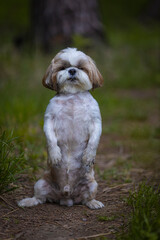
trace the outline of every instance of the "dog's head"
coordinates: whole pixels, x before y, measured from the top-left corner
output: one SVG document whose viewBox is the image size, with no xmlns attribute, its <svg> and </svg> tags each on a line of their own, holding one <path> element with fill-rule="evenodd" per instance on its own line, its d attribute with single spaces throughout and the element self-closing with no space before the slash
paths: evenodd
<svg viewBox="0 0 160 240">
<path fill-rule="evenodd" d="M 48 68 L 44 77 L 43 78 L 42 82 L 44 86 L 59 93 L 62 92 L 71 93 L 75 93 L 80 91 L 84 91 L 96 88 L 102 86 L 103 83 L 103 79 L 94 62 L 91 58 L 82 52 L 77 50 L 76 48 L 66 48 L 58 53 L 51 62 L 50 66 Z"/>
</svg>

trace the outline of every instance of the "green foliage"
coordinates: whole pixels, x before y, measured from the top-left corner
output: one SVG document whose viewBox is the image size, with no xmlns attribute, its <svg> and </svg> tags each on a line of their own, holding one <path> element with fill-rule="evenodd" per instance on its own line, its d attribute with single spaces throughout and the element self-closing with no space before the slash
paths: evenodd
<svg viewBox="0 0 160 240">
<path fill-rule="evenodd" d="M 84 49 L 91 46 L 92 43 L 90 38 L 84 37 L 81 35 L 75 34 L 72 36 L 73 46 L 74 46 L 79 49 Z"/>
<path fill-rule="evenodd" d="M 0 194 L 4 193 L 5 192 L 13 190 L 16 187 L 11 186 L 10 184 L 15 182 L 17 179 L 19 174 L 23 172 L 26 167 L 25 164 L 26 163 L 24 157 L 23 153 L 20 149 L 19 152 L 15 145 L 15 140 L 16 142 L 17 138 L 13 138 L 13 134 L 11 132 L 10 136 L 4 131 L 3 131 L 0 136 Z"/>
<path fill-rule="evenodd" d="M 112 0 L 105 1 L 107 0 L 99 0 L 100 8 L 101 13 L 103 22 L 107 27 L 110 27 L 111 25 L 115 27 L 119 26 L 123 28 L 129 25 L 133 19 L 139 20 L 139 19 L 143 13 L 144 10 L 148 3 L 148 0 L 136 0 L 132 1 L 122 0 L 114 0 L 114 4 Z"/>
<path fill-rule="evenodd" d="M 98 216 L 98 221 L 103 221 L 101 222 L 106 221 L 111 221 L 115 220 L 116 217 L 114 216 L 106 217 L 108 216 Z"/>
<path fill-rule="evenodd" d="M 159 190 L 155 190 L 153 187 L 149 186 L 146 184 L 142 183 L 139 187 L 138 191 L 130 193 L 130 195 L 128 199 L 128 204 L 132 207 L 131 220 L 130 218 L 129 228 L 127 232 L 127 234 L 125 234 L 119 239 L 128 240 L 156 240 L 160 239 L 160 195 Z"/>
<path fill-rule="evenodd" d="M 96 171 L 100 178 L 106 181 L 108 185 L 109 184 L 113 184 L 113 181 L 116 181 L 116 185 L 119 181 L 119 183 L 130 183 L 131 181 L 131 180 L 130 176 L 129 171 L 131 168 L 131 164 L 129 159 L 127 159 L 127 163 L 125 159 L 116 159 L 116 161 L 114 165 L 115 166 L 108 169 L 107 168 L 103 171 L 101 171 L 97 168 L 96 167 Z"/>
<path fill-rule="evenodd" d="M 5 1 L 1 1 L 0 4 L 0 17 L 1 15 L 0 22 L 0 26 L 5 27 L 2 25 L 5 25 L 7 29 L 13 33 L 20 31 L 24 31 L 22 32 L 24 33 L 29 26 L 30 20 L 29 22 L 30 12 L 30 4 L 28 0 L 23 0 L 23 2 L 19 0 L 7 0 Z M 16 29 L 15 27 L 16 25 Z M 25 31 L 24 30 L 25 28 Z M 3 33 L 4 35 L 4 32 Z"/>
</svg>

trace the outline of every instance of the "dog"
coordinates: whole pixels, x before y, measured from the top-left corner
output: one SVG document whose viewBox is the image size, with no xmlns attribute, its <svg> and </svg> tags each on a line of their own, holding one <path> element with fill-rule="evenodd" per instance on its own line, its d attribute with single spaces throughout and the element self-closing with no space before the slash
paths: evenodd
<svg viewBox="0 0 160 240">
<path fill-rule="evenodd" d="M 53 202 L 61 204 L 59 205 L 71 206 L 75 204 L 81 204 L 85 205 L 91 209 L 98 209 L 105 206 L 99 201 L 95 200 L 98 185 L 94 177 L 94 169 L 93 169 L 96 153 L 100 138 L 102 129 L 101 122 L 101 116 L 98 104 L 89 92 L 89 90 L 102 86 L 103 82 L 103 79 L 93 60 L 83 52 L 79 51 L 75 48 L 66 48 L 58 53 L 51 62 L 42 81 L 43 85 L 48 88 L 57 92 L 57 94 L 50 101 L 45 113 L 44 122 L 44 132 L 47 140 L 48 162 L 48 169 L 44 174 L 43 178 L 39 180 L 34 187 L 34 197 L 30 198 L 26 198 L 18 202 L 18 205 L 22 207 L 29 207 L 47 202 Z"/>
</svg>

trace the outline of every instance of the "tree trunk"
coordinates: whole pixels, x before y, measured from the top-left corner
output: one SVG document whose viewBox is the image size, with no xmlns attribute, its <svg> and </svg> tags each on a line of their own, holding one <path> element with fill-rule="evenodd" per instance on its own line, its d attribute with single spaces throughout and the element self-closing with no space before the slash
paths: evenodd
<svg viewBox="0 0 160 240">
<path fill-rule="evenodd" d="M 98 5 L 97 0 L 32 0 L 32 31 L 35 42 L 41 45 L 46 48 L 53 46 L 56 42 L 62 43 L 70 41 L 73 35 L 75 34 L 93 38 L 103 38 L 103 32 L 102 25 L 99 19 Z"/>
<path fill-rule="evenodd" d="M 144 8 L 142 13 L 140 17 L 142 21 L 146 22 L 150 22 L 148 21 L 153 20 L 160 21 L 160 1 L 158 0 L 149 0 Z"/>
</svg>

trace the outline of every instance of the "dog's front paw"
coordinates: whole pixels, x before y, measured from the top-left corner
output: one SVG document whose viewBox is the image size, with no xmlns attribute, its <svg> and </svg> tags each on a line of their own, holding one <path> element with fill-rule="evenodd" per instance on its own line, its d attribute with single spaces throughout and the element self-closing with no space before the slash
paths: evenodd
<svg viewBox="0 0 160 240">
<path fill-rule="evenodd" d="M 18 202 L 18 206 L 21 207 L 31 207 L 36 205 L 41 204 L 44 202 L 42 201 L 41 200 L 36 198 L 37 197 L 33 197 L 31 198 L 26 198 Z"/>
<path fill-rule="evenodd" d="M 49 149 L 49 157 L 48 161 L 49 159 L 49 164 L 57 166 L 59 166 L 62 159 L 62 156 L 61 151 L 59 147 L 55 148 L 57 149 L 53 148 Z"/>
</svg>

